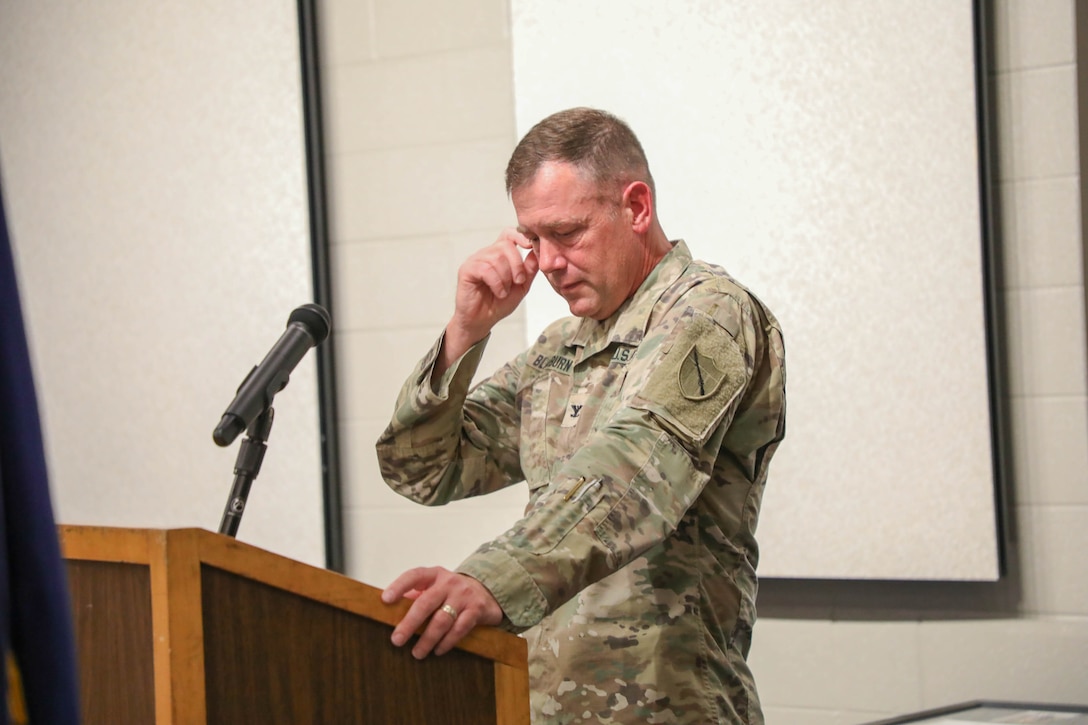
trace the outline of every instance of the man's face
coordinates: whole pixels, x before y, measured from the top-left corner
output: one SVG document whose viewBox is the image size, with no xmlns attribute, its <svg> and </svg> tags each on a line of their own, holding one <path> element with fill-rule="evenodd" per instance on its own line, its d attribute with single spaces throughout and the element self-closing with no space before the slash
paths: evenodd
<svg viewBox="0 0 1088 725">
<path fill-rule="evenodd" d="M 555 291 L 565 299 L 573 315 L 602 320 L 612 315 L 628 297 L 634 293 L 645 276 L 645 253 L 638 237 L 631 228 L 631 216 L 624 207 L 622 190 L 601 190 L 593 181 L 583 178 L 573 165 L 559 162 L 548 162 L 540 168 L 531 181 L 514 190 L 511 195 L 519 223 L 518 230 L 532 243 L 540 268 Z"/>
</svg>

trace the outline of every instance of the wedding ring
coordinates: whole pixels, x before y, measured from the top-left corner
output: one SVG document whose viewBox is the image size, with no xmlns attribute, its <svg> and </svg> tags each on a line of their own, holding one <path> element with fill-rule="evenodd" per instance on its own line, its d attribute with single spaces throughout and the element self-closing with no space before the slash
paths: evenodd
<svg viewBox="0 0 1088 725">
<path fill-rule="evenodd" d="M 458 610 L 449 604 L 448 603 L 441 606 L 441 611 L 447 614 L 452 618 L 456 620 L 459 614 Z"/>
</svg>

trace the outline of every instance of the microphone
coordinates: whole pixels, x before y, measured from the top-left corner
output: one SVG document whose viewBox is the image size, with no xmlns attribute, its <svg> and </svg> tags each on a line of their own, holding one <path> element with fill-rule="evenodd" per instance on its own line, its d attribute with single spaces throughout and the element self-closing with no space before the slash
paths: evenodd
<svg viewBox="0 0 1088 725">
<path fill-rule="evenodd" d="M 213 441 L 220 446 L 227 446 L 260 415 L 271 406 L 273 397 L 287 385 L 290 373 L 309 349 L 321 343 L 328 335 L 331 327 L 329 313 L 321 306 L 314 304 L 305 304 L 293 310 L 289 317 L 286 330 L 261 362 L 253 368 L 239 386 L 236 396 L 227 408 L 213 434 Z"/>
</svg>

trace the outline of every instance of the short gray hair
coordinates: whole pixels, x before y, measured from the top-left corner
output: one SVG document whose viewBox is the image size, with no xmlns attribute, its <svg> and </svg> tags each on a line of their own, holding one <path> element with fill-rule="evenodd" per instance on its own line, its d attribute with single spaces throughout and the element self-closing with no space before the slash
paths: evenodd
<svg viewBox="0 0 1088 725">
<path fill-rule="evenodd" d="M 654 191 L 654 183 L 644 151 L 637 137 L 624 121 L 605 111 L 584 107 L 577 107 L 555 113 L 540 121 L 528 131 L 515 148 L 508 163 L 505 176 L 507 194 L 531 181 L 543 164 L 550 162 L 571 163 L 600 186 L 625 185 L 633 181 L 643 181 Z"/>
</svg>

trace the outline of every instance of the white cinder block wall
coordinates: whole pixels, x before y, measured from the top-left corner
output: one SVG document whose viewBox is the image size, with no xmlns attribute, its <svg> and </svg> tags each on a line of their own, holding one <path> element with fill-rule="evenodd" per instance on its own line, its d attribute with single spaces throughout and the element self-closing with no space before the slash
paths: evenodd
<svg viewBox="0 0 1088 725">
<path fill-rule="evenodd" d="M 336 0 L 319 5 L 323 54 L 334 300 L 343 459 L 346 562 L 351 575 L 381 587 L 410 566 L 441 564 L 453 568 L 482 541 L 503 531 L 522 509 L 527 496 L 519 489 L 444 509 L 426 509 L 398 497 L 384 486 L 377 471 L 374 443 L 389 418 L 400 385 L 440 333 L 451 314 L 457 266 L 469 253 L 493 241 L 502 227 L 516 223 L 503 186 L 504 165 L 515 142 L 509 23 L 504 0 L 412 0 Z M 524 322 L 515 315 L 494 332 L 482 367 L 493 369 L 524 346 Z"/>
<path fill-rule="evenodd" d="M 999 177 L 1013 454 L 1011 576 L 999 586 L 920 584 L 769 583 L 752 655 L 769 722 L 776 725 L 846 725 L 977 698 L 1088 703 L 1088 396 L 1079 198 L 1073 0 L 995 0 L 997 72 L 992 81 L 998 109 Z M 457 264 L 472 250 L 489 242 L 514 216 L 501 186 L 504 163 L 515 141 L 509 23 L 504 0 L 323 0 L 321 13 L 342 434 L 347 561 L 350 575 L 381 586 L 407 566 L 438 563 L 450 566 L 517 515 L 525 498 L 517 489 L 497 498 L 432 511 L 401 501 L 381 484 L 372 449 L 401 382 L 440 331 L 450 311 Z M 522 347 L 524 319 L 517 314 L 496 332 L 483 368 L 490 369 Z"/>
</svg>

